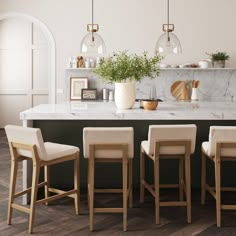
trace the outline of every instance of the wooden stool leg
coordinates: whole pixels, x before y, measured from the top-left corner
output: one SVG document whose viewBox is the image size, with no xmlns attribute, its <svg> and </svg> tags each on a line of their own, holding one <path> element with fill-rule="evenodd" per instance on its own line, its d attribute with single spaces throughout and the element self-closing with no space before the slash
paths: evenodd
<svg viewBox="0 0 236 236">
<path fill-rule="evenodd" d="M 90 221 L 90 231 L 93 231 L 94 219 L 94 163 L 95 165 L 94 157 L 90 157 L 89 160 L 89 205 Z"/>
<path fill-rule="evenodd" d="M 181 157 L 179 160 L 179 200 L 182 201 L 183 201 L 184 191 L 184 161 Z"/>
<path fill-rule="evenodd" d="M 206 198 L 206 157 L 204 153 L 202 151 L 201 160 L 201 204 L 205 204 Z"/>
<path fill-rule="evenodd" d="M 90 198 L 90 179 L 89 181 L 90 173 L 90 168 L 89 161 L 88 159 L 88 163 L 87 178 L 87 195 L 88 207 L 91 207 L 89 206 Z"/>
<path fill-rule="evenodd" d="M 33 171 L 32 182 L 31 199 L 30 209 L 29 226 L 29 233 L 32 233 L 34 220 L 35 214 L 35 208 L 37 199 L 38 185 L 40 170 L 40 169 L 39 165 L 35 165 L 35 163 L 33 163 Z"/>
<path fill-rule="evenodd" d="M 190 164 L 190 155 L 186 155 L 185 158 L 185 177 L 186 189 L 186 193 L 187 209 L 187 223 L 191 223 L 191 180 L 190 167 L 191 169 Z"/>
<path fill-rule="evenodd" d="M 156 224 L 159 224 L 160 222 L 160 206 L 159 189 L 159 158 L 154 160 L 154 183 L 155 199 L 155 212 Z"/>
<path fill-rule="evenodd" d="M 75 196 L 74 194 L 74 199 L 75 211 L 78 216 L 80 209 L 80 190 L 79 181 L 80 183 L 79 178 L 79 153 L 74 154 L 78 157 L 74 160 L 74 188 L 76 191 Z"/>
<path fill-rule="evenodd" d="M 133 182 L 132 178 L 133 180 L 132 171 L 133 173 L 132 168 L 133 161 L 131 158 L 129 161 L 129 207 L 132 208 L 133 198 L 133 183 L 131 182 Z"/>
<path fill-rule="evenodd" d="M 10 178 L 9 195 L 8 211 L 8 215 L 7 222 L 10 226 L 12 217 L 12 212 L 13 210 L 12 205 L 14 202 L 14 198 L 16 183 L 17 175 L 18 165 L 18 161 L 16 160 L 11 160 L 11 173 Z"/>
<path fill-rule="evenodd" d="M 123 230 L 126 231 L 127 231 L 127 185 L 128 169 L 127 167 L 128 163 L 127 158 L 123 158 L 122 166 L 123 168 L 123 172 L 122 170 L 123 174 Z"/>
<path fill-rule="evenodd" d="M 44 179 L 46 183 L 45 187 L 44 185 L 45 198 L 48 198 L 50 195 L 49 191 L 50 183 L 50 177 L 49 170 L 49 166 L 45 165 L 47 166 L 44 166 Z M 48 205 L 48 202 L 45 202 L 45 205 Z"/>
<path fill-rule="evenodd" d="M 217 227 L 221 227 L 221 180 L 220 178 L 221 174 L 221 169 L 220 171 L 221 165 L 220 160 L 216 155 L 215 164 L 215 185 L 216 197 L 215 195 L 216 203 L 216 215 Z"/>
<path fill-rule="evenodd" d="M 141 147 L 140 154 L 140 202 L 143 203 L 144 201 L 145 188 L 143 182 L 145 178 L 145 164 L 144 153 Z"/>
</svg>

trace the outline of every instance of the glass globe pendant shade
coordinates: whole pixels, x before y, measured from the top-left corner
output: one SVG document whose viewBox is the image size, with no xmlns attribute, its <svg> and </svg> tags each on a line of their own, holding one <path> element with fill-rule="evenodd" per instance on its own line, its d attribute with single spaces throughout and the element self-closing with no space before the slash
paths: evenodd
<svg viewBox="0 0 236 236">
<path fill-rule="evenodd" d="M 104 55 L 106 51 L 106 47 L 104 41 L 100 35 L 98 33 L 94 32 L 90 32 L 86 34 L 82 40 L 80 47 L 80 51 L 85 54 L 88 55 Z"/>
<path fill-rule="evenodd" d="M 157 41 L 155 49 L 155 51 L 164 54 L 177 54 L 182 53 L 182 48 L 179 40 L 177 36 L 173 33 L 172 33 L 174 30 L 174 24 L 170 24 L 169 21 L 169 0 L 167 0 L 167 24 L 163 24 L 163 28 L 162 28 L 164 32 L 159 38 Z"/>
<path fill-rule="evenodd" d="M 92 0 L 92 22 L 91 24 L 87 24 L 87 30 L 88 32 L 84 37 L 81 42 L 80 48 L 80 52 L 84 54 L 84 56 L 91 57 L 103 56 L 105 53 L 106 49 L 104 41 L 101 36 L 97 33 L 99 30 L 99 26 L 98 24 L 94 24 L 94 0 Z"/>
<path fill-rule="evenodd" d="M 157 41 L 155 49 L 156 51 L 157 52 L 165 54 L 178 54 L 182 52 L 182 49 L 181 44 L 178 38 L 174 33 L 170 32 L 166 32 L 162 34 Z"/>
</svg>

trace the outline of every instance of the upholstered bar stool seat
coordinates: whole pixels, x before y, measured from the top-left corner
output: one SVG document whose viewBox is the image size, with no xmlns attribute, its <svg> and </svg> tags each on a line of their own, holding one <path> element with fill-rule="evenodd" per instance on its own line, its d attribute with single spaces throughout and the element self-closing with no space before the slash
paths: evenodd
<svg viewBox="0 0 236 236">
<path fill-rule="evenodd" d="M 36 128 L 30 128 L 8 125 L 5 128 L 9 144 L 11 155 L 11 168 L 10 187 L 8 213 L 8 224 L 11 224 L 12 212 L 13 208 L 24 212 L 30 214 L 29 225 L 29 233 L 32 233 L 35 214 L 35 208 L 37 204 L 42 203 L 46 204 L 49 202 L 66 196 L 74 198 L 76 214 L 79 214 L 79 201 L 80 197 L 79 186 L 79 148 L 74 146 L 60 144 L 48 142 L 44 143 L 40 129 Z M 50 187 L 49 166 L 55 164 L 64 162 L 67 161 L 74 161 L 74 189 L 67 191 L 65 191 Z M 22 161 L 25 160 L 32 161 L 33 165 L 32 176 L 32 187 L 17 193 L 15 193 L 16 180 L 17 176 L 18 162 Z M 18 204 L 14 202 L 16 198 L 30 192 L 31 192 L 31 200 L 29 208 Z M 37 199 L 38 188 L 44 186 L 45 198 L 38 200 Z M 44 167 L 44 182 L 39 183 L 40 167 Z M 57 194 L 53 196 L 49 196 L 50 191 Z"/>
<path fill-rule="evenodd" d="M 144 190 L 146 189 L 152 194 L 155 199 L 155 206 L 156 224 L 160 224 L 160 206 L 187 206 L 187 222 L 191 224 L 191 185 L 190 162 L 190 155 L 194 152 L 195 148 L 196 136 L 196 125 L 192 124 L 188 125 L 149 125 L 148 140 L 143 141 L 141 142 L 140 161 L 140 202 L 144 202 Z M 160 159 L 179 159 L 179 184 L 171 184 L 161 185 L 159 179 Z M 161 187 L 166 188 L 179 188 L 179 201 L 160 201 L 160 195 L 159 191 Z M 153 161 L 154 167 L 154 186 L 149 183 L 145 180 L 145 157 L 147 157 Z M 183 195 L 184 189 L 186 194 L 186 201 Z"/>
<path fill-rule="evenodd" d="M 100 127 L 94 128 L 90 127 L 86 127 L 83 131 L 83 138 L 84 156 L 88 161 L 88 197 L 90 220 L 90 230 L 93 231 L 94 219 L 94 213 L 106 213 L 110 212 L 115 213 L 123 213 L 123 230 L 126 231 L 127 229 L 127 201 L 129 200 L 130 208 L 132 205 L 132 170 L 133 148 L 133 128 L 129 127 Z M 123 189 L 94 189 L 94 171 L 96 162 L 101 162 L 105 163 L 110 162 L 114 163 L 118 162 L 122 163 L 122 175 Z M 100 208 L 94 207 L 94 192 L 105 193 L 123 193 L 123 207 L 119 208 Z M 108 176 L 108 178 L 112 178 L 112 176 Z"/>
<path fill-rule="evenodd" d="M 209 133 L 209 141 L 203 142 L 201 147 L 202 153 L 202 164 L 201 183 L 201 187 L 202 191 L 201 196 L 201 200 L 202 204 L 205 204 L 206 196 L 206 190 L 215 198 L 216 202 L 216 215 L 217 227 L 221 227 L 221 210 L 236 210 L 236 205 L 230 205 L 222 204 L 221 197 L 221 191 L 236 191 L 236 187 L 225 187 L 221 186 L 221 161 L 236 161 L 236 126 L 211 126 Z M 206 158 L 207 158 L 214 162 L 215 174 L 215 186 L 211 186 L 207 184 L 206 177 L 207 172 L 206 169 Z"/>
</svg>

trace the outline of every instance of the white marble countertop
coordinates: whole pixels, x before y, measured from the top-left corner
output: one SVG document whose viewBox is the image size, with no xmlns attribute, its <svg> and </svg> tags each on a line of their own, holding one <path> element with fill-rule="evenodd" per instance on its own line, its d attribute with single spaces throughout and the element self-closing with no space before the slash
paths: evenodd
<svg viewBox="0 0 236 236">
<path fill-rule="evenodd" d="M 139 104 L 137 102 L 132 110 L 118 110 L 113 102 L 93 101 L 86 102 L 84 101 L 79 101 L 77 102 L 70 102 L 59 104 L 42 104 L 27 110 L 20 113 L 20 119 L 24 121 L 31 120 L 236 120 L 236 102 L 215 101 L 203 102 L 205 101 L 187 102 L 166 101 L 160 102 L 156 110 L 152 111 L 148 111 L 139 108 Z"/>
</svg>

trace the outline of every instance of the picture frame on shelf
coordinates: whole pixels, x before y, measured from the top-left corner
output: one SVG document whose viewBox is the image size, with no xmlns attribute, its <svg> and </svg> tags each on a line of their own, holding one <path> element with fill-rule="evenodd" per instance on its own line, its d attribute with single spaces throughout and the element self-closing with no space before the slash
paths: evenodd
<svg viewBox="0 0 236 236">
<path fill-rule="evenodd" d="M 81 95 L 81 99 L 84 100 L 97 100 L 97 89 L 82 89 Z"/>
<path fill-rule="evenodd" d="M 70 100 L 81 100 L 82 89 L 87 89 L 88 87 L 88 78 L 86 77 L 71 77 L 70 80 Z"/>
</svg>

